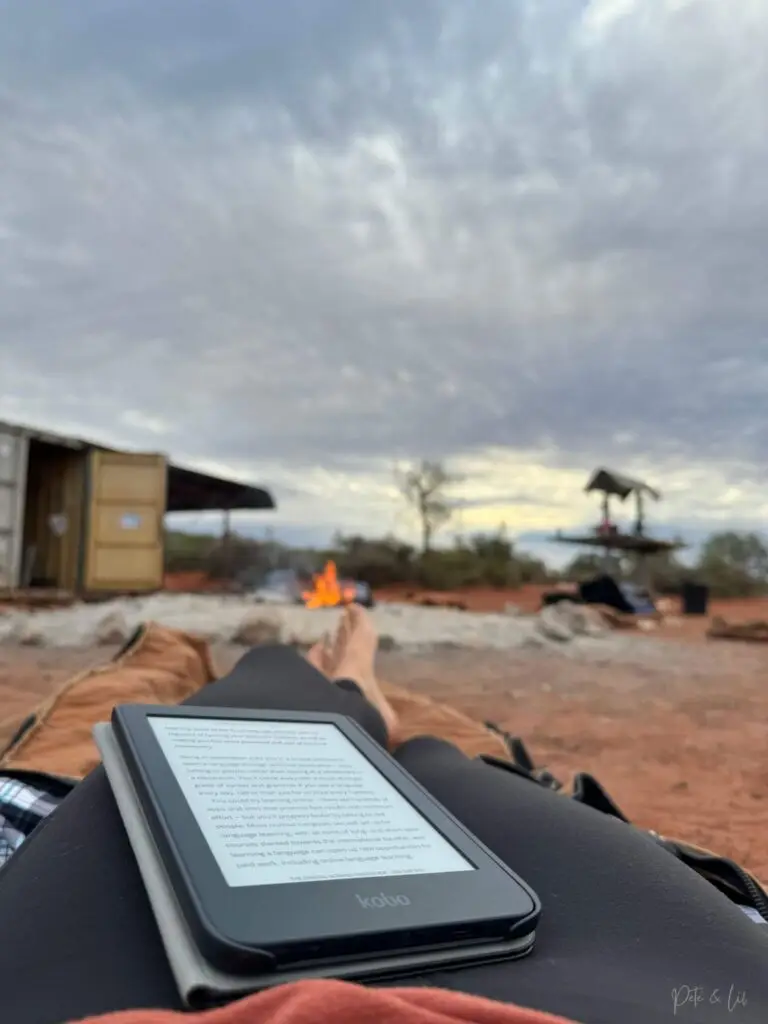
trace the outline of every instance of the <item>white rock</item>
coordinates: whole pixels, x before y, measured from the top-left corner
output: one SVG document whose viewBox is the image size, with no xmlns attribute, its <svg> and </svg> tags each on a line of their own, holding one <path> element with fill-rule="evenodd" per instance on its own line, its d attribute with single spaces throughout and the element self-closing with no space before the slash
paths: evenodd
<svg viewBox="0 0 768 1024">
<path fill-rule="evenodd" d="M 279 643 L 282 638 L 282 627 L 279 617 L 265 612 L 251 612 L 242 620 L 232 635 L 232 642 L 250 647 L 265 644 Z"/>
<path fill-rule="evenodd" d="M 23 646 L 40 647 L 45 646 L 45 637 L 42 631 L 35 627 L 34 623 L 27 623 L 22 625 L 17 637 L 17 642 Z"/>
<path fill-rule="evenodd" d="M 100 646 L 122 645 L 133 632 L 122 612 L 116 610 L 107 613 L 96 625 L 93 637 L 93 642 Z"/>
<path fill-rule="evenodd" d="M 18 643 L 18 638 L 20 634 L 21 625 L 17 615 L 8 614 L 0 616 L 0 644 L 7 644 Z"/>
<path fill-rule="evenodd" d="M 606 623 L 598 611 L 586 605 L 564 600 L 544 607 L 539 614 L 539 628 L 546 635 L 555 640 L 565 641 L 577 637 L 590 637 L 595 638 L 604 636 L 608 631 Z"/>
<path fill-rule="evenodd" d="M 256 606 L 248 596 L 160 593 L 144 598 L 123 598 L 97 605 L 81 603 L 68 608 L 33 611 L 16 611 L 0 617 L 0 644 L 44 643 L 47 648 L 89 646 L 108 615 L 112 615 L 132 633 L 139 624 L 151 621 L 205 637 L 214 642 L 230 642 L 248 617 L 270 624 L 256 635 L 272 637 L 279 627 L 279 638 L 305 648 L 336 627 L 340 613 L 335 609 L 310 610 L 295 604 Z M 555 605 L 535 616 L 462 612 L 450 609 L 379 603 L 371 613 L 375 629 L 399 647 L 414 651 L 433 651 L 437 646 L 527 652 L 532 656 L 557 656 L 593 661 L 667 665 L 672 652 L 669 645 L 658 645 L 645 636 L 612 630 L 598 637 L 596 623 L 584 627 L 583 616 L 594 611 L 570 604 L 570 610 L 553 611 Z M 680 656 L 689 665 L 694 648 L 687 644 Z"/>
<path fill-rule="evenodd" d="M 524 639 L 519 646 L 519 649 L 524 650 L 539 650 L 544 649 L 550 646 L 548 639 L 542 634 L 533 633 Z"/>
<path fill-rule="evenodd" d="M 574 633 L 568 621 L 568 616 L 562 611 L 562 605 L 566 602 L 560 602 L 543 607 L 537 618 L 537 628 L 546 638 L 559 642 L 567 642 L 573 639 Z"/>
<path fill-rule="evenodd" d="M 562 611 L 575 635 L 579 636 L 602 637 L 609 631 L 605 620 L 598 610 L 587 605 L 568 602 L 561 602 L 566 606 Z"/>
</svg>

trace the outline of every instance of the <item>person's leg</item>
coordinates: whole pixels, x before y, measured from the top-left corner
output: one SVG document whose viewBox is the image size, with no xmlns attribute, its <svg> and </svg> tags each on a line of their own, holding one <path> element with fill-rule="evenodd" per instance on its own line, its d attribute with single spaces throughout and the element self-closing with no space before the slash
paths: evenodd
<svg viewBox="0 0 768 1024">
<path fill-rule="evenodd" d="M 0 960 L 1 1017 L 16 1024 L 56 1024 L 107 1011 L 146 1006 L 178 1008 L 180 1004 L 144 889 L 102 767 L 88 776 L 28 840 L 0 872 L 0 918 L 4 931 Z M 318 711 L 344 714 L 356 720 L 378 742 L 386 744 L 386 731 L 381 716 L 351 683 L 333 684 L 290 647 L 261 647 L 248 652 L 227 677 L 206 687 L 186 703 L 203 706 Z"/>
<path fill-rule="evenodd" d="M 543 1009 L 585 1022 L 612 1021 L 635 1024 L 678 1018 L 698 1021 L 768 1021 L 768 925 L 755 924 L 710 885 L 639 830 L 504 769 L 467 758 L 452 745 L 426 737 L 403 744 L 395 755 L 400 764 L 482 841 L 535 889 L 544 909 L 533 954 L 518 962 L 424 976 L 413 983 L 434 985 Z M 732 1007 L 743 991 L 749 1004 L 728 1012 L 729 994 Z"/>
<path fill-rule="evenodd" d="M 765 1020 L 768 939 L 715 891 L 632 828 L 502 770 L 466 759 L 458 750 L 437 740 L 421 739 L 403 745 L 396 756 L 450 810 L 536 888 L 545 906 L 537 947 L 531 958 L 515 963 L 426 975 L 417 981 L 551 1009 L 587 1022 L 672 1020 L 676 999 L 691 1020 L 720 1020 L 732 1003 L 741 1020 Z M 137 871 L 102 773 L 89 777 L 0 876 L 0 919 L 13 922 L 13 939 L 0 959 L 0 976 L 8 1018 L 22 1024 L 47 1024 L 101 1010 L 146 1005 L 174 1007 L 178 1001 Z M 384 739 L 383 722 L 351 686 L 335 689 L 286 651 L 275 661 L 262 650 L 241 665 L 238 688 L 229 679 L 213 686 L 195 701 L 223 706 L 295 707 L 344 711 Z M 748 1006 L 735 1004 L 746 990 Z"/>
</svg>

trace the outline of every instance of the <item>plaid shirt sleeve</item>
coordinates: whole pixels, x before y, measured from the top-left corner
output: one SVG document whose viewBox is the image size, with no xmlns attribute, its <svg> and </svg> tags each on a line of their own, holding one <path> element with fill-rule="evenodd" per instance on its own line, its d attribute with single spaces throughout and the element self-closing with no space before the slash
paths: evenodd
<svg viewBox="0 0 768 1024">
<path fill-rule="evenodd" d="M 39 823 L 52 813 L 62 800 L 64 796 L 49 792 L 13 778 L 0 775 L 0 869 L 9 860 Z"/>
</svg>

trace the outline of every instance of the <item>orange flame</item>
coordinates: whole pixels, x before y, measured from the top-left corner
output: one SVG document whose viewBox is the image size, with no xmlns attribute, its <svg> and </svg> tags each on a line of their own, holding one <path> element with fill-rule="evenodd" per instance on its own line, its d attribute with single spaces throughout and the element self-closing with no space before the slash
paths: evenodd
<svg viewBox="0 0 768 1024">
<path fill-rule="evenodd" d="M 303 592 L 302 596 L 307 608 L 315 609 L 323 607 L 337 607 L 338 605 L 352 603 L 356 597 L 356 587 L 339 583 L 336 566 L 333 561 L 329 561 L 322 572 L 314 575 L 312 589 Z"/>
</svg>

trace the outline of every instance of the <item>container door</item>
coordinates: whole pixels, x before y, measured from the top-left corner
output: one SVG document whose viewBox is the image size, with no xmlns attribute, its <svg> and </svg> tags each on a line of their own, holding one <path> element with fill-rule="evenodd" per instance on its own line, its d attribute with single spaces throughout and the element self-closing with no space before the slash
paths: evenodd
<svg viewBox="0 0 768 1024">
<path fill-rule="evenodd" d="M 22 556 L 22 543 L 28 448 L 27 436 L 0 425 L 0 589 L 18 587 Z"/>
<path fill-rule="evenodd" d="M 84 591 L 151 591 L 161 588 L 163 579 L 163 522 L 166 505 L 167 475 L 166 459 L 163 455 L 91 451 L 89 471 L 90 494 L 83 586 Z"/>
</svg>

